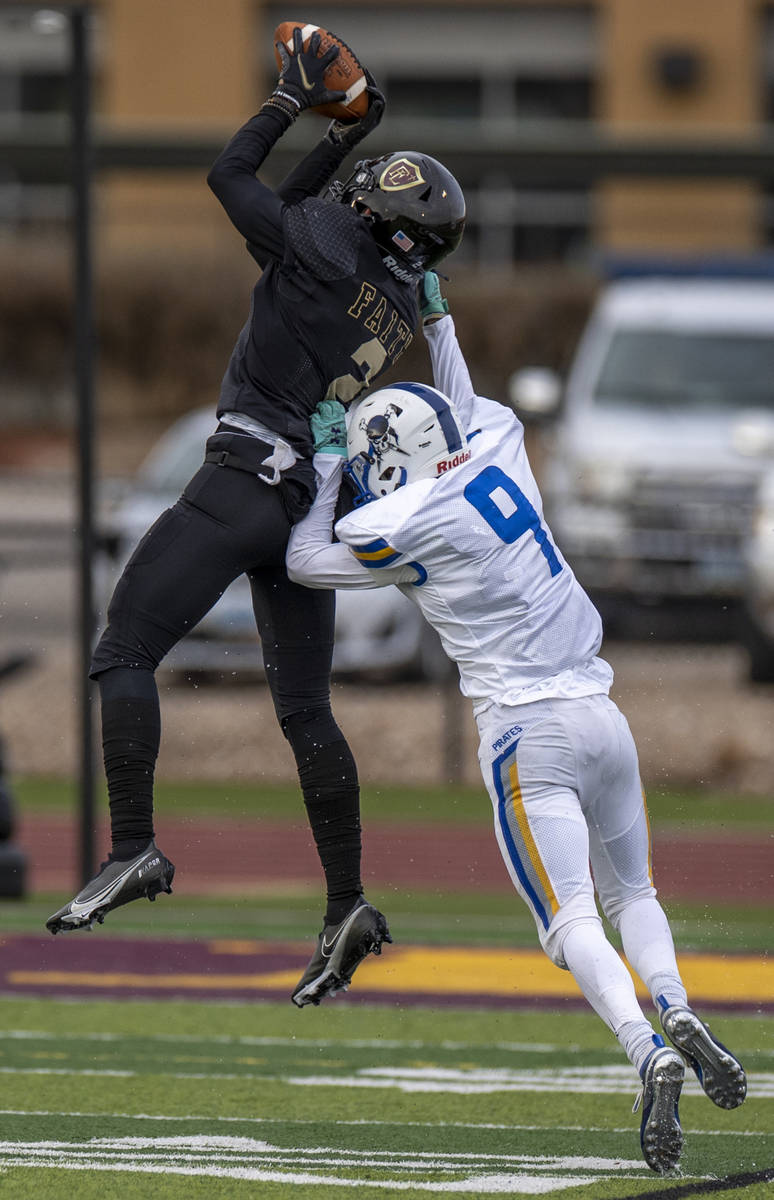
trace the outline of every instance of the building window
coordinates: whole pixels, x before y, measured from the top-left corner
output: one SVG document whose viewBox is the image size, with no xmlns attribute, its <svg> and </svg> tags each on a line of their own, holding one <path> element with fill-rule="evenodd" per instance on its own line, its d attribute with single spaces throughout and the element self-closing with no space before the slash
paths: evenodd
<svg viewBox="0 0 774 1200">
<path fill-rule="evenodd" d="M 383 80 L 383 86 L 391 117 L 416 117 L 418 113 L 423 118 L 437 118 L 445 120 L 457 118 L 476 118 L 480 116 L 482 88 L 480 79 L 456 77 L 445 77 L 441 79 L 430 79 L 419 77 L 391 75 Z"/>
<path fill-rule="evenodd" d="M 517 77 L 514 82 L 514 102 L 517 116 L 535 120 L 560 120 L 589 121 L 592 117 L 592 99 L 593 81 L 590 75 L 565 78 L 531 76 L 525 73 Z"/>
<path fill-rule="evenodd" d="M 468 225 L 463 243 L 466 261 L 474 261 L 485 267 L 488 263 L 501 264 L 508 261 L 559 261 L 580 256 L 588 247 L 590 235 L 590 194 L 585 189 L 529 188 L 506 179 L 483 178 L 477 187 L 473 185 L 465 189 L 469 213 Z"/>
<path fill-rule="evenodd" d="M 19 7 L 0 7 L 0 120 L 10 130 L 23 136 L 29 128 L 31 142 L 37 131 L 51 122 L 61 122 L 69 109 L 69 29 L 65 14 L 51 10 Z M 70 218 L 70 187 L 66 180 L 52 176 L 50 165 L 42 155 L 38 162 L 22 169 L 7 162 L 0 166 L 0 237 L 28 230 L 38 232 L 51 227 L 59 227 Z"/>
<path fill-rule="evenodd" d="M 18 78 L 18 112 L 23 113 L 51 114 L 67 112 L 69 107 L 69 80 L 67 71 L 37 71 L 31 70 L 20 74 Z"/>
</svg>

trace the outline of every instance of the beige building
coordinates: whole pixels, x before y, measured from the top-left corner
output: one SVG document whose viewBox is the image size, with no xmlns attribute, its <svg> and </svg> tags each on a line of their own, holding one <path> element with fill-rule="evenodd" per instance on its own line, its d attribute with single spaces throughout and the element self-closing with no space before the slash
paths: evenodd
<svg viewBox="0 0 774 1200">
<path fill-rule="evenodd" d="M 448 161 L 464 185 L 472 214 L 465 254 L 484 265 L 512 260 L 562 259 L 596 248 L 629 251 L 746 251 L 765 247 L 773 237 L 767 184 L 732 166 L 693 173 L 684 166 L 659 171 L 657 162 L 623 172 L 608 147 L 671 144 L 728 147 L 756 144 L 772 118 L 774 67 L 774 5 L 753 0 L 491 0 L 483 7 L 470 0 L 396 0 L 371 4 L 304 0 L 301 15 L 339 32 L 371 67 L 388 95 L 387 117 L 369 144 L 374 151 L 412 144 Z M 273 83 L 272 32 L 279 20 L 296 15 L 287 5 L 249 0 L 97 0 L 92 19 L 98 130 L 106 136 L 208 142 L 215 148 L 260 104 Z M 112 170 L 101 175 L 98 193 L 99 235 L 107 245 L 123 247 L 143 243 L 215 245 L 232 234 L 214 215 L 202 167 Z M 20 20 L 8 36 L 10 15 L 21 12 L 18 5 L 0 10 L 0 112 L 41 117 L 41 90 L 58 100 L 52 77 L 67 66 L 67 30 L 24 35 Z M 297 154 L 325 129 L 318 117 L 306 116 L 281 144 Z M 10 192 L 21 181 L 0 177 L 0 219 L 12 220 Z M 584 168 L 583 148 L 606 150 L 603 165 Z M 22 180 L 35 213 L 34 192 L 48 185 Z"/>
</svg>

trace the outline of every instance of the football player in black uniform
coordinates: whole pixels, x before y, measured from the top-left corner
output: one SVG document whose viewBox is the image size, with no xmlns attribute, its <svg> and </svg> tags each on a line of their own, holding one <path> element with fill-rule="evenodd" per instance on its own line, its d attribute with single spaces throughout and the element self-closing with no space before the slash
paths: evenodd
<svg viewBox="0 0 774 1200">
<path fill-rule="evenodd" d="M 88 927 L 125 902 L 171 890 L 174 867 L 153 842 L 153 777 L 160 739 L 159 699 L 153 672 L 170 649 L 204 616 L 238 575 L 248 574 L 268 682 L 278 720 L 293 750 L 308 815 L 326 879 L 327 907 L 317 949 L 292 998 L 301 1007 L 347 986 L 357 962 L 390 938 L 384 917 L 363 899 L 360 873 L 359 789 L 354 759 L 330 709 L 330 683 L 335 595 L 291 584 L 284 568 L 289 530 L 313 502 L 315 483 L 310 417 L 325 399 L 348 403 L 395 362 L 410 341 L 418 317 L 417 286 L 424 271 L 459 244 L 464 224 L 464 198 L 453 176 L 430 157 L 409 151 L 359 163 L 350 179 L 318 195 L 348 154 L 380 121 L 385 101 L 370 77 L 368 113 L 356 124 L 331 123 L 325 135 L 275 192 L 255 176 L 273 146 L 302 110 L 342 98 L 326 88 L 322 77 L 339 48 L 318 57 L 318 33 L 304 52 L 298 30 L 292 52 L 278 46 L 284 63 L 277 87 L 262 107 L 233 137 L 210 170 L 209 183 L 263 271 L 221 385 L 217 430 L 206 443 L 205 460 L 177 503 L 160 517 L 139 543 L 117 584 L 90 670 L 100 687 L 103 751 L 110 803 L 112 850 L 96 877 L 46 923 L 51 933 Z"/>
</svg>

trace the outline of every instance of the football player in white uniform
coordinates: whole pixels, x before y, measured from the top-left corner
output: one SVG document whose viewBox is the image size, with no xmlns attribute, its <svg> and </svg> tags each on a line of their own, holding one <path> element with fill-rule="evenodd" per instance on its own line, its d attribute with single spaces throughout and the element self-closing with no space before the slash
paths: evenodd
<svg viewBox="0 0 774 1200">
<path fill-rule="evenodd" d="M 690 1008 L 676 962 L 672 936 L 651 878 L 649 830 L 635 746 L 626 720 L 609 696 L 613 670 L 598 655 L 602 634 L 601 619 L 553 540 L 524 448 L 523 427 L 510 409 L 475 394 L 436 275 L 425 275 L 423 315 L 436 387 L 404 382 L 370 394 L 350 413 L 345 443 L 343 412 L 324 401 L 313 421 L 320 485 L 313 509 L 292 531 L 286 563 L 292 580 L 316 588 L 371 588 L 394 583 L 419 606 L 459 669 L 463 693 L 471 699 L 480 735 L 479 763 L 493 806 L 496 838 L 513 884 L 533 913 L 542 947 L 555 964 L 570 971 L 590 1004 L 614 1033 L 642 1080 L 641 1144 L 646 1163 L 660 1173 L 677 1166 L 683 1142 L 677 1109 L 687 1059 L 708 1096 L 720 1107 L 735 1108 L 746 1098 L 746 1078 L 740 1064 Z M 638 1003 L 630 974 L 604 933 L 594 894 L 595 885 L 603 911 L 621 937 L 627 959 L 650 991 L 670 1046 L 652 1028 Z M 356 490 L 356 508 L 331 528 L 343 469 Z"/>
</svg>

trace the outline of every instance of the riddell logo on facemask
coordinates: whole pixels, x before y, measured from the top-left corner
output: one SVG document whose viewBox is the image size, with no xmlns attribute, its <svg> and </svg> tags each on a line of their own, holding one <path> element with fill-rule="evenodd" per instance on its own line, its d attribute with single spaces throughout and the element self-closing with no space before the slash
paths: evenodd
<svg viewBox="0 0 774 1200">
<path fill-rule="evenodd" d="M 468 461 L 471 457 L 471 451 L 467 450 L 456 455 L 451 459 L 443 460 L 437 463 L 437 474 L 440 475 L 451 469 Z"/>
</svg>

